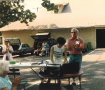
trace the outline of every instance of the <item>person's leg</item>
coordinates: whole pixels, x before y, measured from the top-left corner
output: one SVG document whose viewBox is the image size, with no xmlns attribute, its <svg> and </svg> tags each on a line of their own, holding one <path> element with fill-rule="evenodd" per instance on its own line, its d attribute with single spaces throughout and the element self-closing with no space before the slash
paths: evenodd
<svg viewBox="0 0 105 90">
<path fill-rule="evenodd" d="M 46 49 L 46 56 L 48 56 L 48 49 Z"/>
<path fill-rule="evenodd" d="M 48 53 L 47 50 L 46 48 L 45 55 L 47 56 Z"/>
<path fill-rule="evenodd" d="M 49 77 L 47 83 L 50 83 L 51 81 L 51 79 Z"/>
<path fill-rule="evenodd" d="M 72 63 L 74 61 L 75 57 L 75 56 L 71 54 L 69 57 L 69 63 Z"/>
<path fill-rule="evenodd" d="M 61 84 L 61 80 L 59 78 L 58 80 L 58 84 Z"/>
<path fill-rule="evenodd" d="M 79 63 L 80 68 L 82 64 L 82 55 L 78 55 L 77 58 L 78 61 Z"/>
<path fill-rule="evenodd" d="M 80 67 L 81 67 L 82 61 L 82 55 L 80 54 L 81 55 L 77 54 L 79 55 L 72 55 L 68 56 L 71 57 L 69 59 L 69 63 L 71 63 L 75 61 L 76 62 L 78 62 Z"/>
<path fill-rule="evenodd" d="M 70 55 L 69 63 L 71 63 L 75 61 L 79 63 L 79 67 L 77 68 L 81 67 L 82 61 L 82 55 L 80 54 L 81 55 L 77 54 L 79 55 Z M 72 85 L 76 85 L 75 80 L 75 78 L 73 78 L 73 82 Z"/>
<path fill-rule="evenodd" d="M 76 86 L 74 85 L 76 85 L 75 78 L 76 77 L 73 77 L 73 81 L 72 85 Z"/>
</svg>

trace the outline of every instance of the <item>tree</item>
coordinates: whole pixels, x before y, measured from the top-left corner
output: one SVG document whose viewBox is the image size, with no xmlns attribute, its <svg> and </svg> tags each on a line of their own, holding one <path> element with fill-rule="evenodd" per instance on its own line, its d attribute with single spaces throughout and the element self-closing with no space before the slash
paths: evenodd
<svg viewBox="0 0 105 90">
<path fill-rule="evenodd" d="M 28 10 L 24 10 L 24 6 L 19 3 L 23 1 L 24 0 L 20 0 L 8 1 L 4 0 L 6 1 L 1 1 L 0 4 L 0 28 L 6 25 L 7 25 L 12 22 L 19 21 L 22 23 L 26 23 L 27 26 L 28 24 L 28 22 L 32 22 L 36 17 L 35 13 L 32 13 L 30 10 L 26 9 Z"/>
<path fill-rule="evenodd" d="M 1 1 L 0 2 L 0 28 L 5 26 L 6 25 L 10 24 L 11 22 L 20 21 L 22 23 L 26 23 L 24 24 L 28 25 L 28 22 L 32 22 L 36 17 L 35 13 L 32 13 L 29 9 L 25 10 L 24 11 L 24 7 L 21 3 L 25 1 L 23 0 L 12 0 L 6 1 L 8 0 L 3 0 Z M 56 4 L 55 6 L 53 2 L 52 4 L 49 0 L 42 0 L 43 2 L 42 1 L 42 6 L 48 10 L 46 11 L 51 11 L 52 10 L 56 13 L 58 13 L 58 7 Z"/>
<path fill-rule="evenodd" d="M 42 1 L 42 6 L 48 10 L 46 11 L 51 11 L 51 10 L 55 12 L 53 13 L 58 13 L 58 6 L 53 3 L 52 3 L 48 0 L 42 0 L 43 2 Z"/>
</svg>

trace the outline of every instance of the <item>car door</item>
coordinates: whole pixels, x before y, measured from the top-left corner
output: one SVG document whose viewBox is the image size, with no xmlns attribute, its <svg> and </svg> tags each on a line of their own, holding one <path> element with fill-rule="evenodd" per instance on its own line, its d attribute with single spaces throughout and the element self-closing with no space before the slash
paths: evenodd
<svg viewBox="0 0 105 90">
<path fill-rule="evenodd" d="M 32 52 L 32 48 L 27 44 L 24 44 L 25 49 L 26 53 L 28 53 Z"/>
<path fill-rule="evenodd" d="M 23 53 L 27 53 L 27 49 L 25 44 L 22 44 L 21 49 L 21 50 Z"/>
<path fill-rule="evenodd" d="M 31 53 L 32 52 L 32 48 L 27 44 L 25 44 L 27 51 L 27 53 Z"/>
</svg>

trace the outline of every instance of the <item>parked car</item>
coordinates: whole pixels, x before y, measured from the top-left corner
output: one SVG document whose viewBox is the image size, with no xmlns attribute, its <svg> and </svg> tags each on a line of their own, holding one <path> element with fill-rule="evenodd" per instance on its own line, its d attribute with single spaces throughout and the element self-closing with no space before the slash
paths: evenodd
<svg viewBox="0 0 105 90">
<path fill-rule="evenodd" d="M 21 43 L 21 44 L 17 50 L 14 50 L 13 54 L 17 55 L 16 54 L 22 55 L 24 54 L 31 53 L 33 56 L 34 52 L 34 49 L 27 44 L 23 43 Z"/>
<path fill-rule="evenodd" d="M 13 55 L 21 55 L 29 53 L 34 54 L 34 49 L 27 44 L 23 43 L 22 44 L 19 38 L 6 38 L 8 39 L 10 43 L 13 48 L 14 52 L 13 51 Z"/>
<path fill-rule="evenodd" d="M 0 55 L 2 55 L 2 46 L 0 46 Z"/>
</svg>

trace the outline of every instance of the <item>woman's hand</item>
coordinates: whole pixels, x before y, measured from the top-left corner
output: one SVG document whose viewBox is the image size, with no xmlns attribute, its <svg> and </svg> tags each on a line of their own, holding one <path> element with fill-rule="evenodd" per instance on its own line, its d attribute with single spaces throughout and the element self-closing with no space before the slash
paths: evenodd
<svg viewBox="0 0 105 90">
<path fill-rule="evenodd" d="M 9 51 L 9 47 L 6 47 L 6 53 L 10 52 Z"/>
<path fill-rule="evenodd" d="M 22 79 L 20 77 L 16 77 L 13 82 L 13 86 L 18 86 L 21 82 Z"/>
</svg>

